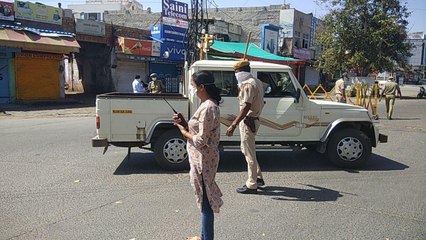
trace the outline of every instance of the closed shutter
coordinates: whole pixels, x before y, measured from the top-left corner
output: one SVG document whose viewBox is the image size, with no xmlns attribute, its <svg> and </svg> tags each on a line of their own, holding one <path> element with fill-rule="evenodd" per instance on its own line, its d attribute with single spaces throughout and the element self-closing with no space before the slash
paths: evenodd
<svg viewBox="0 0 426 240">
<path fill-rule="evenodd" d="M 55 59 L 25 58 L 16 58 L 15 64 L 16 74 L 16 98 L 19 100 L 54 99 L 60 98 L 60 83 L 59 64 L 59 60 Z"/>
<path fill-rule="evenodd" d="M 120 60 L 118 61 L 117 62 L 117 66 L 114 72 L 113 73 L 113 77 L 115 84 L 116 91 L 121 92 L 133 92 L 132 85 L 132 83 L 136 75 L 140 75 L 142 80 L 144 80 L 147 78 L 146 71 L 146 62 L 136 61 L 128 61 Z"/>
</svg>

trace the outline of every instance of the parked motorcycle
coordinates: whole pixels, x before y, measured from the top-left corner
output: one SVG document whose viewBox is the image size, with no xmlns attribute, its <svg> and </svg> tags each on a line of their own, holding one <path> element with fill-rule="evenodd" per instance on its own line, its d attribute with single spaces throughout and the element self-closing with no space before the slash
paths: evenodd
<svg viewBox="0 0 426 240">
<path fill-rule="evenodd" d="M 417 98 L 423 98 L 426 94 L 425 89 L 422 85 L 419 90 L 419 93 L 417 94 Z"/>
</svg>

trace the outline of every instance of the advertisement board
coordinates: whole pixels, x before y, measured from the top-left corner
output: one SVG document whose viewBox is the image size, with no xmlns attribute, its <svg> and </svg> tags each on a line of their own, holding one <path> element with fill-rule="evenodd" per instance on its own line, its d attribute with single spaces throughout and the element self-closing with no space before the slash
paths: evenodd
<svg viewBox="0 0 426 240">
<path fill-rule="evenodd" d="M 162 41 L 165 41 L 177 43 L 183 43 L 187 42 L 187 29 L 161 24 L 155 26 L 151 26 L 151 36 Z"/>
<path fill-rule="evenodd" d="M 188 4 L 186 3 L 181 2 L 172 0 L 162 0 L 162 17 L 166 17 L 184 20 L 188 20 Z"/>
<path fill-rule="evenodd" d="M 293 56 L 296 58 L 304 60 L 308 60 L 311 59 L 311 55 L 310 57 L 311 51 L 308 49 L 302 49 L 295 48 L 291 49 L 293 50 Z"/>
<path fill-rule="evenodd" d="M 185 28 L 186 30 L 189 26 L 189 22 L 185 20 L 178 19 L 166 17 L 163 17 L 162 20 L 163 24 L 175 27 Z"/>
<path fill-rule="evenodd" d="M 163 56 L 163 57 L 167 56 L 166 60 L 177 61 L 184 61 L 186 53 L 186 49 L 185 45 L 180 43 L 165 42 L 161 44 L 161 56 Z M 168 54 L 165 54 L 165 52 L 168 52 Z"/>
<path fill-rule="evenodd" d="M 278 50 L 278 46 L 279 32 L 280 27 L 268 24 L 262 26 L 261 46 L 263 50 L 273 54 L 277 54 Z"/>
<path fill-rule="evenodd" d="M 41 4 L 34 3 L 23 1 L 15 1 L 15 19 L 23 19 L 33 21 L 49 23 L 55 24 L 62 25 L 62 21 L 63 11 L 61 8 L 57 8 Z"/>
<path fill-rule="evenodd" d="M 121 37 L 117 37 L 117 51 L 122 53 L 134 55 L 145 56 L 152 56 L 153 52 L 153 42 L 151 41 L 142 40 L 130 38 Z"/>
<path fill-rule="evenodd" d="M 0 1 L 0 19 L 3 20 L 14 21 L 14 3 L 8 2 L 6 2 Z"/>
<path fill-rule="evenodd" d="M 76 33 L 81 34 L 97 36 L 105 36 L 105 23 L 103 22 L 96 21 L 92 20 L 76 19 Z"/>
</svg>

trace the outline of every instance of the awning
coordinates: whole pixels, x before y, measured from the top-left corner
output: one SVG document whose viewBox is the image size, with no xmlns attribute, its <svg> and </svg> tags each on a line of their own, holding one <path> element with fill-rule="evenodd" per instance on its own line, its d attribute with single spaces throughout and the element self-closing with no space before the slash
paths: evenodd
<svg viewBox="0 0 426 240">
<path fill-rule="evenodd" d="M 26 31 L 4 28 L 0 30 L 0 46 L 4 46 L 11 47 L 21 48 L 24 50 L 46 52 L 67 54 L 73 52 L 79 52 L 80 46 L 74 37 L 64 37 L 66 36 L 54 37 L 42 36 Z"/>
<path fill-rule="evenodd" d="M 251 60 L 267 62 L 281 64 L 300 64 L 304 65 L 305 61 L 298 59 L 286 57 L 279 56 L 265 51 L 254 44 L 250 42 L 248 49 L 246 57 L 247 59 Z M 222 57 L 232 57 L 243 58 L 246 46 L 246 43 L 224 42 L 215 40 L 210 48 L 214 51 L 209 52 L 209 55 L 222 55 Z M 215 50 L 219 54 L 215 54 Z"/>
</svg>

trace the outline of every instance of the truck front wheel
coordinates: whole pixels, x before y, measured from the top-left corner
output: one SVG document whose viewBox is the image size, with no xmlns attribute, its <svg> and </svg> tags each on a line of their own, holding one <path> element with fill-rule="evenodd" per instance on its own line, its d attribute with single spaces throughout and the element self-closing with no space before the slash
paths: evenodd
<svg viewBox="0 0 426 240">
<path fill-rule="evenodd" d="M 171 129 L 163 133 L 157 140 L 154 145 L 154 153 L 156 160 L 160 166 L 166 169 L 175 171 L 180 170 L 188 169 L 189 165 L 188 159 L 188 155 L 186 149 L 186 142 L 183 138 L 179 131 L 175 129 Z"/>
<path fill-rule="evenodd" d="M 327 146 L 327 153 L 330 161 L 337 165 L 341 167 L 348 168 L 355 168 L 360 166 L 366 162 L 369 158 L 371 154 L 372 148 L 370 139 L 362 132 L 356 129 L 343 129 L 333 134 Z"/>
</svg>

